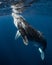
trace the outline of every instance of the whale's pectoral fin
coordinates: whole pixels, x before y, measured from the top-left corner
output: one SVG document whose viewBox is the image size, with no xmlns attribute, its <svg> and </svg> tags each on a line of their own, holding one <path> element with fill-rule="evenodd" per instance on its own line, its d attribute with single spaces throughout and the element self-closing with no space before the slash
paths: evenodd
<svg viewBox="0 0 52 65">
<path fill-rule="evenodd" d="M 20 34 L 21 35 L 19 31 L 20 30 L 18 30 L 15 36 L 15 39 L 19 38 Z"/>
<path fill-rule="evenodd" d="M 23 39 L 24 44 L 27 45 L 28 45 L 28 40 L 26 36 L 24 36 Z"/>
<path fill-rule="evenodd" d="M 44 56 L 44 51 L 40 48 L 38 49 L 41 55 L 41 59 L 44 60 L 45 54 Z"/>
<path fill-rule="evenodd" d="M 20 29 L 20 31 L 23 41 L 25 45 L 28 45 L 28 41 L 25 30 L 23 29 L 24 30 Z"/>
</svg>

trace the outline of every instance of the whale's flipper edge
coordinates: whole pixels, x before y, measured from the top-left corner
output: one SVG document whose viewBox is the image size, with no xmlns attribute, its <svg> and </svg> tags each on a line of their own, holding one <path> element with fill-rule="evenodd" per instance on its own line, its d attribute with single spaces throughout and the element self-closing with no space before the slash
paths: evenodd
<svg viewBox="0 0 52 65">
<path fill-rule="evenodd" d="M 25 45 L 28 45 L 28 40 L 26 36 L 24 36 L 23 41 Z"/>
<path fill-rule="evenodd" d="M 16 33 L 15 38 L 15 40 L 19 38 L 21 35 L 19 31 L 19 29 Z"/>
<path fill-rule="evenodd" d="M 44 60 L 45 57 L 44 52 L 44 51 L 40 48 L 38 49 L 41 55 L 41 59 Z"/>
</svg>

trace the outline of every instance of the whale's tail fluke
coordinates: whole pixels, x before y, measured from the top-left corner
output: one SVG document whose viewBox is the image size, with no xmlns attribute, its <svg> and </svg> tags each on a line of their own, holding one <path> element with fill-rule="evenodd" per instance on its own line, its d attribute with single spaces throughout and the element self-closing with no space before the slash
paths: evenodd
<svg viewBox="0 0 52 65">
<path fill-rule="evenodd" d="M 38 49 L 41 55 L 41 59 L 44 60 L 45 56 L 44 51 L 40 48 Z"/>
</svg>

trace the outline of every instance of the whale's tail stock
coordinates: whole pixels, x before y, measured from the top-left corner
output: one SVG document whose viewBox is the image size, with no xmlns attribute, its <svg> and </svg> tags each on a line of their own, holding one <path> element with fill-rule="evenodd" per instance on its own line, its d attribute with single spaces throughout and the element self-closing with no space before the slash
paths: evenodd
<svg viewBox="0 0 52 65">
<path fill-rule="evenodd" d="M 45 50 L 47 46 L 47 42 L 43 37 L 42 39 L 42 43 L 40 47 L 38 49 L 40 53 L 42 61 L 43 60 L 45 59 Z"/>
</svg>

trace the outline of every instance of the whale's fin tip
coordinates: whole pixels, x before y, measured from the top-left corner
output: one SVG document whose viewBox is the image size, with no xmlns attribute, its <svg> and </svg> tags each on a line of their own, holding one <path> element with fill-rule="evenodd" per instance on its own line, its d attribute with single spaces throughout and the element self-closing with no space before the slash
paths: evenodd
<svg viewBox="0 0 52 65">
<path fill-rule="evenodd" d="M 42 52 L 41 55 L 41 59 L 44 60 L 44 56 L 45 58 L 44 53 L 45 52 Z"/>
<path fill-rule="evenodd" d="M 26 46 L 28 45 L 28 40 L 26 36 L 24 36 L 23 41 Z"/>
<path fill-rule="evenodd" d="M 41 59 L 44 60 L 45 56 L 44 51 L 43 52 L 41 48 L 39 48 L 39 51 L 41 55 Z"/>
<path fill-rule="evenodd" d="M 15 36 L 15 40 L 18 39 L 21 34 L 20 34 L 19 30 L 18 30 Z"/>
</svg>

